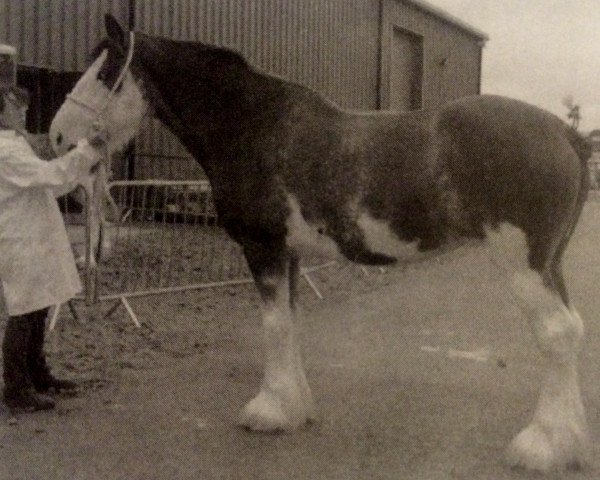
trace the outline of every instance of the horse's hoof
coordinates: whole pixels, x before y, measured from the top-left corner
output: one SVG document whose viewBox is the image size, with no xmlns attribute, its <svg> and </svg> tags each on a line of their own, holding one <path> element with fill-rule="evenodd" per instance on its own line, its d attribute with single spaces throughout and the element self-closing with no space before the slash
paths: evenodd
<svg viewBox="0 0 600 480">
<path fill-rule="evenodd" d="M 239 425 L 253 431 L 278 433 L 276 432 L 287 432 L 295 430 L 310 421 L 314 419 L 314 408 L 311 400 L 308 406 L 298 399 L 284 401 L 283 397 L 273 392 L 261 392 L 245 406 L 240 415 L 239 421 Z"/>
<path fill-rule="evenodd" d="M 587 435 L 580 429 L 568 426 L 545 428 L 534 422 L 517 435 L 508 448 L 506 455 L 507 462 L 510 466 L 527 470 L 543 472 L 566 470 L 579 470 L 587 464 L 589 455 Z"/>
</svg>

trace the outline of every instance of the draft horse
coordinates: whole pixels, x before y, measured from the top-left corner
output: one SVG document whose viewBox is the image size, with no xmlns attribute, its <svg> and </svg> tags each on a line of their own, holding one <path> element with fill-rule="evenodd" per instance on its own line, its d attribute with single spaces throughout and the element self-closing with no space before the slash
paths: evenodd
<svg viewBox="0 0 600 480">
<path fill-rule="evenodd" d="M 50 129 L 54 148 L 62 153 L 84 136 L 112 90 L 111 102 L 102 112 L 112 151 L 121 149 L 136 136 L 141 120 L 150 109 L 172 130 L 202 166 L 211 182 L 218 214 L 229 235 L 241 245 L 261 297 L 266 356 L 264 376 L 258 395 L 243 408 L 240 423 L 258 431 L 292 430 L 314 418 L 313 401 L 301 361 L 294 324 L 300 256 L 311 251 L 372 265 L 392 264 L 397 260 L 396 245 L 414 247 L 414 255 L 440 250 L 463 239 L 488 243 L 499 254 L 497 261 L 518 304 L 529 319 L 545 364 L 539 401 L 531 422 L 509 445 L 507 456 L 511 464 L 542 471 L 582 464 L 587 448 L 586 422 L 577 379 L 577 354 L 584 331 L 582 321 L 569 298 L 562 271 L 562 258 L 585 201 L 590 182 L 585 160 L 591 155 L 587 144 L 559 118 L 535 107 L 499 96 L 475 96 L 453 101 L 437 111 L 352 113 L 339 108 L 310 89 L 260 72 L 233 51 L 196 42 L 181 42 L 132 32 L 128 38 L 114 18 L 106 16 L 107 37 L 96 50 L 94 60 L 56 116 Z"/>
</svg>

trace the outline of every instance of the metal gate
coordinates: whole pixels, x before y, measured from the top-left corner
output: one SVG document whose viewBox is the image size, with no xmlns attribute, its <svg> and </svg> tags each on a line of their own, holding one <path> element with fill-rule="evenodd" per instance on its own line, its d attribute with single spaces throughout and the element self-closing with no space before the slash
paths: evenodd
<svg viewBox="0 0 600 480">
<path fill-rule="evenodd" d="M 73 301 L 84 301 L 89 305 L 98 302 L 113 301 L 114 305 L 106 315 L 111 314 L 119 305 L 123 305 L 136 325 L 140 324 L 128 300 L 130 298 L 216 287 L 251 283 L 252 279 L 240 246 L 231 239 L 220 225 L 214 206 L 209 182 L 205 180 L 190 181 L 140 180 L 138 181 L 110 181 L 109 190 L 120 212 L 120 220 L 104 226 L 97 268 L 93 269 L 88 263 L 82 267 L 81 273 L 84 278 L 84 293 Z M 88 220 L 81 227 L 68 227 L 74 249 L 82 258 L 86 258 L 85 251 L 90 228 Z M 301 274 L 318 297 L 323 297 L 309 275 L 311 271 L 334 264 L 329 262 L 302 269 Z M 58 308 L 51 319 L 50 328 L 54 328 L 58 315 Z M 70 303 L 72 314 L 77 314 Z"/>
</svg>

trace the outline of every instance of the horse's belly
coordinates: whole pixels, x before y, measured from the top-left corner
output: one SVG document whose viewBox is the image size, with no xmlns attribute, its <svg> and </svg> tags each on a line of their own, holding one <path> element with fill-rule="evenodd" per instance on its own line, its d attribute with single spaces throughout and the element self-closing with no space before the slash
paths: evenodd
<svg viewBox="0 0 600 480">
<path fill-rule="evenodd" d="M 436 250 L 419 251 L 417 241 L 409 243 L 401 240 L 393 231 L 387 221 L 376 219 L 364 211 L 355 224 L 363 235 L 364 246 L 368 251 L 396 258 L 400 265 L 432 259 L 441 254 L 449 253 L 457 249 L 488 247 L 491 262 L 513 272 L 528 269 L 528 251 L 526 237 L 521 229 L 505 224 L 494 228 L 483 226 L 485 233 L 484 238 L 472 238 L 450 237 Z M 299 204 L 291 195 L 289 200 L 290 214 L 287 220 L 287 246 L 300 255 L 314 255 L 339 261 L 344 258 L 336 242 L 326 234 L 326 224 L 308 221 L 303 217 Z"/>
<path fill-rule="evenodd" d="M 309 222 L 303 217 L 298 201 L 291 195 L 288 200 L 290 214 L 287 220 L 287 234 L 286 243 L 289 248 L 301 255 L 315 255 L 336 260 L 344 258 L 338 245 L 333 239 L 326 234 L 327 229 L 325 222 Z M 409 243 L 401 241 L 391 230 L 387 222 L 376 220 L 366 213 L 362 213 L 356 223 L 357 226 L 364 236 L 365 247 L 371 252 L 384 254 L 395 257 L 404 262 L 425 257 L 432 254 L 425 254 L 418 251 L 416 242 Z"/>
</svg>

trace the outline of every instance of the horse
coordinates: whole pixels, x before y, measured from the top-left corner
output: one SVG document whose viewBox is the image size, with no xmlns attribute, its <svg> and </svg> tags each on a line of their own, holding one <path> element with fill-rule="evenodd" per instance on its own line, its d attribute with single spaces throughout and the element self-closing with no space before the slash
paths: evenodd
<svg viewBox="0 0 600 480">
<path fill-rule="evenodd" d="M 151 111 L 170 128 L 203 168 L 211 183 L 217 213 L 228 234 L 241 246 L 260 296 L 265 352 L 264 376 L 257 395 L 243 407 L 238 422 L 250 430 L 271 432 L 295 430 L 315 418 L 314 400 L 304 371 L 296 329 L 299 259 L 310 252 L 368 265 L 393 265 L 402 251 L 416 256 L 431 255 L 467 243 L 487 244 L 518 306 L 527 317 L 539 346 L 544 370 L 538 402 L 531 421 L 511 442 L 505 455 L 510 465 L 541 471 L 584 465 L 588 454 L 588 430 L 578 382 L 577 357 L 584 331 L 582 320 L 569 297 L 562 271 L 562 258 L 586 200 L 590 180 L 586 162 L 591 149 L 575 131 L 553 114 L 520 101 L 498 96 L 478 95 L 452 101 L 438 109 L 403 112 L 392 111 L 358 112 L 344 110 L 309 88 L 259 71 L 233 50 L 201 43 L 179 41 L 130 32 L 129 38 L 113 16 L 105 17 L 106 37 L 94 51 L 94 59 L 70 94 L 78 102 L 65 101 L 53 120 L 50 135 L 56 151 L 65 151 L 84 135 L 94 120 L 87 105 L 101 104 L 114 89 L 114 99 L 102 114 L 112 152 L 123 148 L 135 137 L 143 117 Z"/>
</svg>

